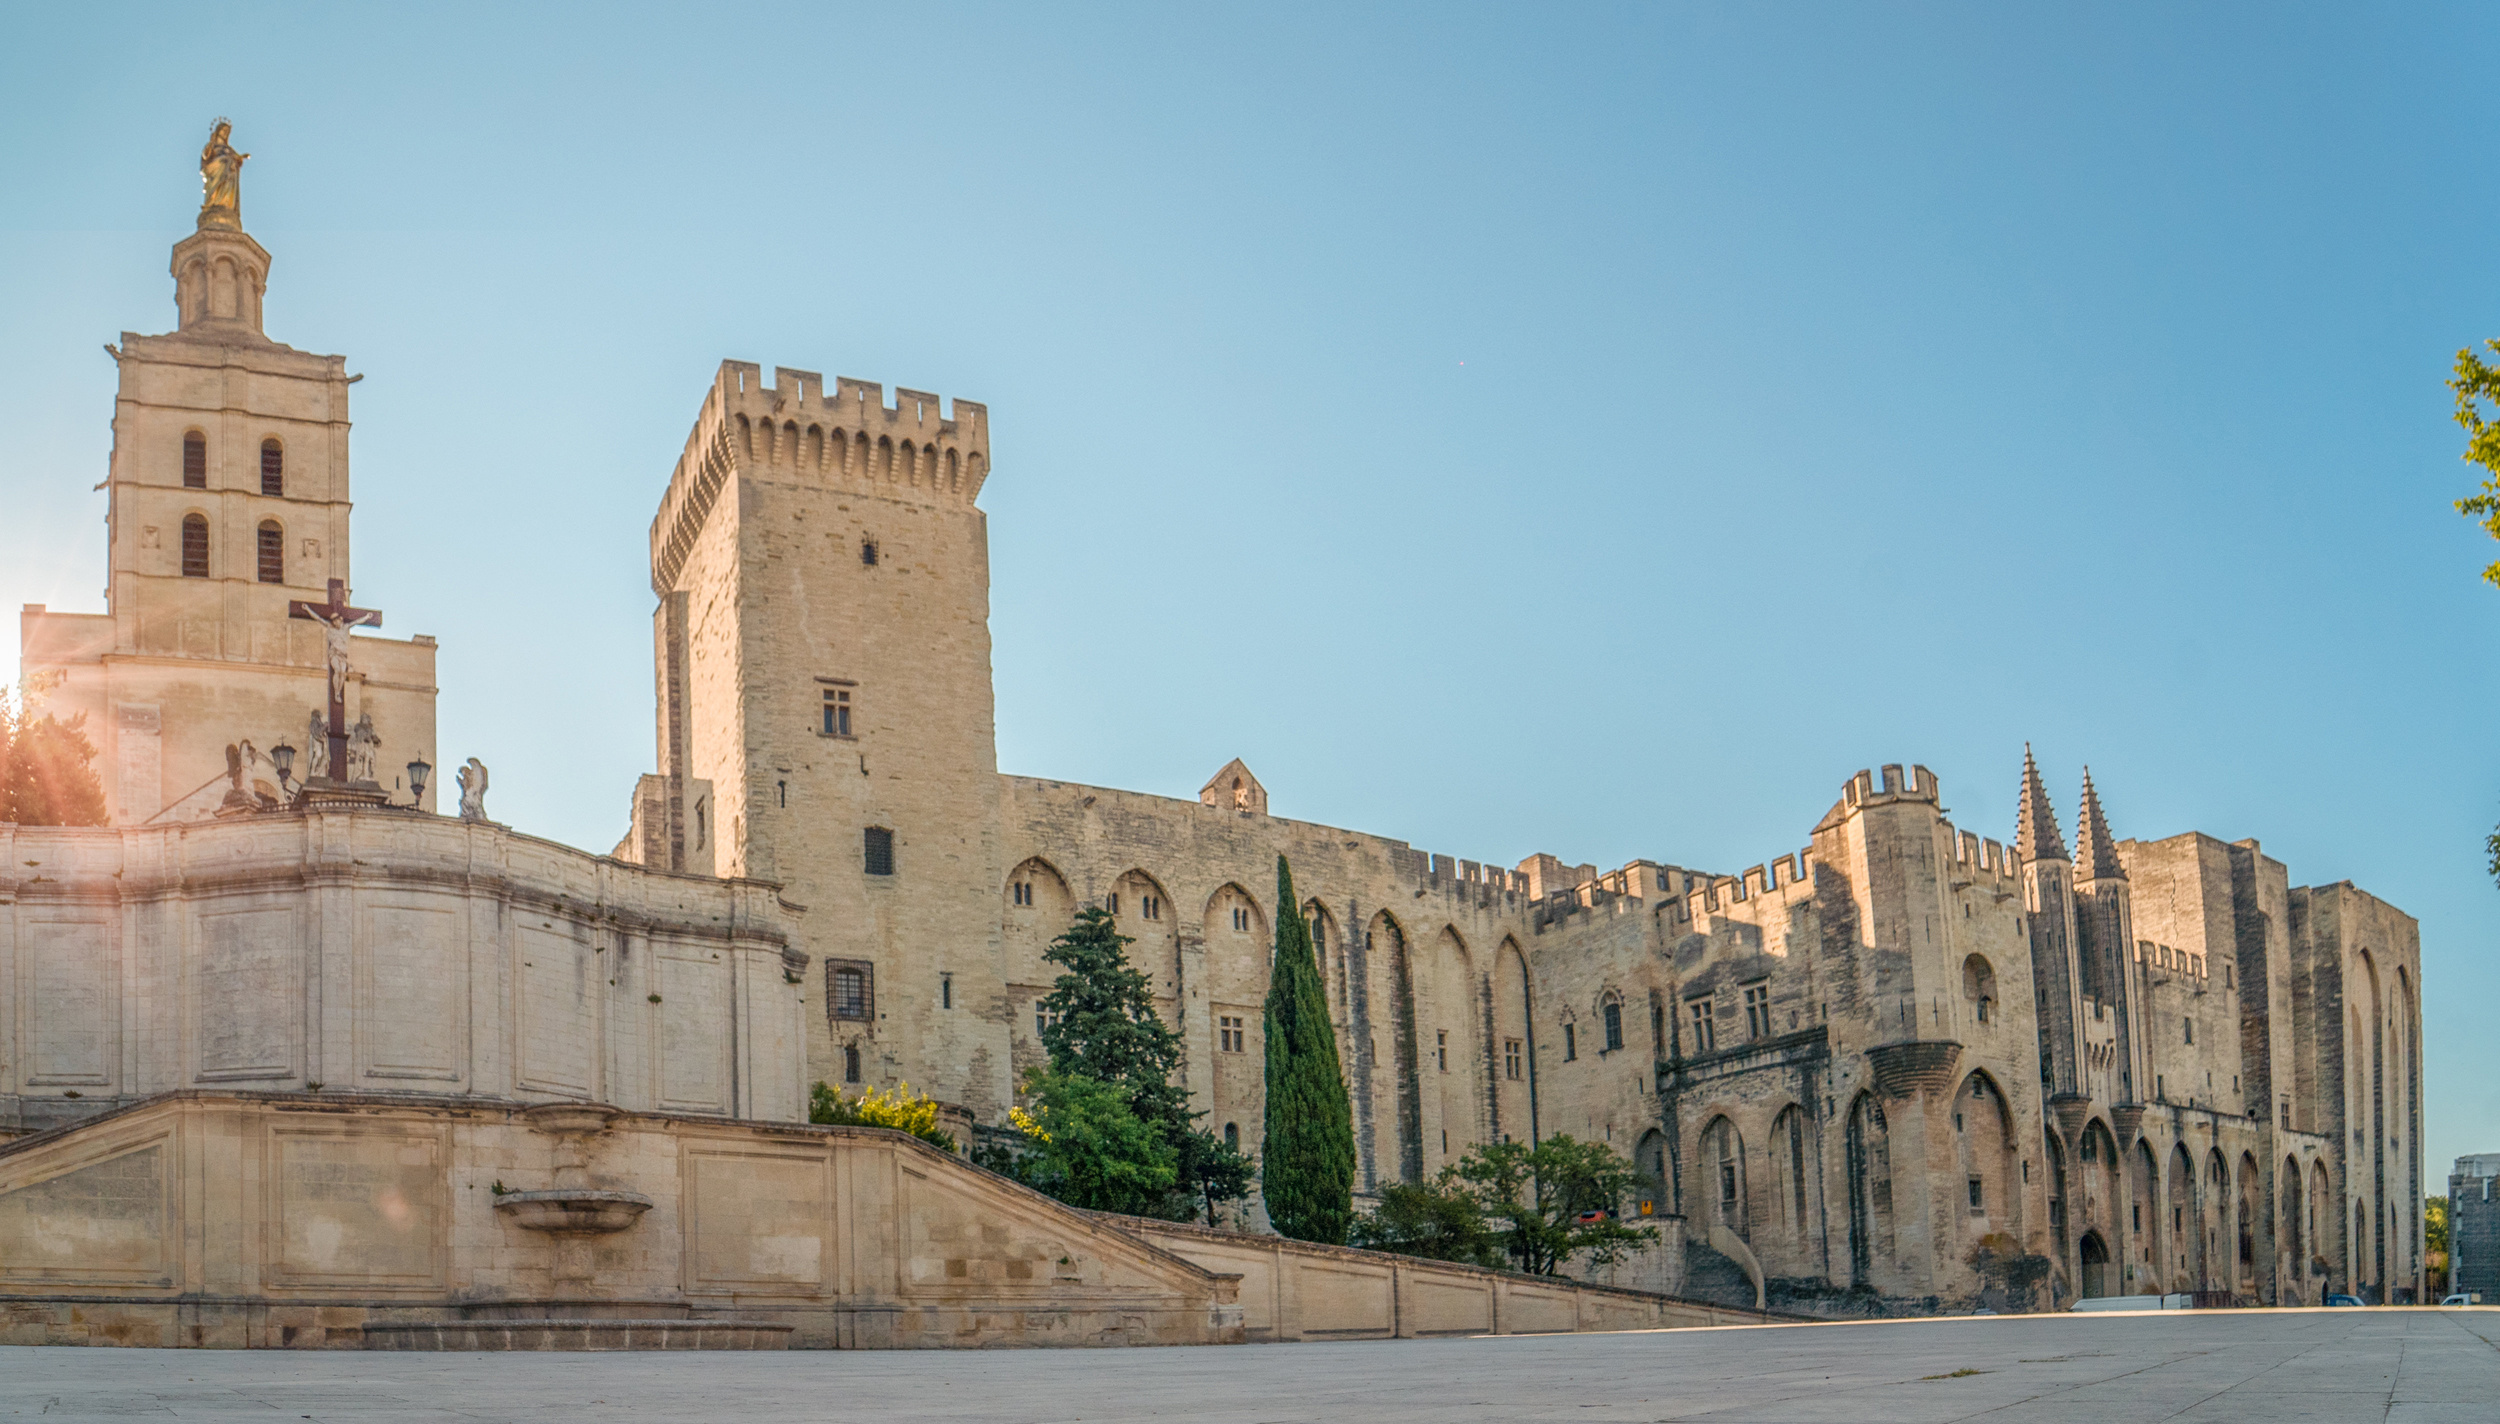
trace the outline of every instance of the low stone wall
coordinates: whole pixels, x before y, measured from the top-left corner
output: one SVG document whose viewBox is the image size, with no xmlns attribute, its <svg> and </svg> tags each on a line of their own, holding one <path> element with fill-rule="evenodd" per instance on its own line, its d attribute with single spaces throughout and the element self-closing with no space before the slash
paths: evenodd
<svg viewBox="0 0 2500 1424">
<path fill-rule="evenodd" d="M 1077 1212 L 897 1132 L 624 1112 L 608 1106 L 298 1095 L 176 1093 L 0 1147 L 0 1344 L 120 1344 L 148 1346 L 466 1348 L 527 1326 L 533 1339 L 625 1337 L 619 1321 L 704 1339 L 706 1321 L 770 1347 L 906 1348 L 1240 1342 L 1244 1336 L 1235 1282 L 1106 1221 Z M 375 1330 L 433 1324 L 464 1330 Z"/>
<path fill-rule="evenodd" d="M 1121 1227 L 1210 1271 L 1240 1276 L 1239 1300 L 1246 1338 L 1262 1342 L 1624 1330 L 1769 1323 L 1798 1318 L 1550 1277 L 1533 1276 L 1139 1218 L 1113 1217 Z"/>
</svg>

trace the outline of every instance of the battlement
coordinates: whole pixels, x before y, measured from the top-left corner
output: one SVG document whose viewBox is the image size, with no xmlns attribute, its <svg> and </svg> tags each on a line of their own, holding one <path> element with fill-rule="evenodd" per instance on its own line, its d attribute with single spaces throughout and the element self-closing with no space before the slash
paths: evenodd
<svg viewBox="0 0 2500 1424">
<path fill-rule="evenodd" d="M 1842 803 L 1849 808 L 1900 801 L 1920 801 L 1935 803 L 1939 801 L 1938 783 L 1931 771 L 1920 765 L 1912 764 L 1905 784 L 1902 765 L 1891 764 L 1880 767 L 1881 785 L 1879 790 L 1874 774 L 1867 770 L 1859 770 L 1844 787 Z"/>
<path fill-rule="evenodd" d="M 1713 911 L 1772 895 L 1811 882 L 1814 859 L 1810 846 L 1748 868 L 1734 876 L 1703 876 L 1691 890 L 1691 895 L 1704 911 Z"/>
<path fill-rule="evenodd" d="M 892 496 L 968 507 L 977 498 L 991 466 L 986 406 L 958 397 L 948 411 L 939 395 L 898 387 L 894 406 L 885 405 L 882 385 L 838 376 L 829 395 L 820 374 L 776 366 L 772 385 L 765 385 L 759 363 L 722 361 L 674 471 L 651 530 L 654 592 L 666 593 L 729 474 L 738 469 L 773 471 L 837 482 Z"/>
<path fill-rule="evenodd" d="M 1974 833 L 1957 830 L 1948 820 L 1943 825 L 1953 849 L 1953 858 L 1957 869 L 1974 878 L 1983 875 L 2004 879 L 2019 879 L 2020 866 L 2012 849 L 1992 839 L 1983 839 Z"/>
</svg>

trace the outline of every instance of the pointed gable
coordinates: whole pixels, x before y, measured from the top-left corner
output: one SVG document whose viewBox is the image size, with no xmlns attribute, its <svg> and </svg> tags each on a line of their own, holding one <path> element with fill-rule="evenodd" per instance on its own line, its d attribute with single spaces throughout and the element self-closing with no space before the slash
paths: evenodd
<svg viewBox="0 0 2500 1424">
<path fill-rule="evenodd" d="M 1268 815 L 1268 798 L 1264 787 L 1241 759 L 1235 758 L 1218 771 L 1200 790 L 1199 799 L 1204 805 L 1261 815 Z"/>
</svg>

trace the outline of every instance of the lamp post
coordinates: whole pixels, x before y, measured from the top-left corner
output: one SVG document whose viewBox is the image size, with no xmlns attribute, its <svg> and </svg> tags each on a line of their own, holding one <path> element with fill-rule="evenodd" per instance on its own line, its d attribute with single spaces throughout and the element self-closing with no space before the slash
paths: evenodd
<svg viewBox="0 0 2500 1424">
<path fill-rule="evenodd" d="M 432 768 L 431 764 L 420 757 L 405 765 L 412 793 L 412 808 L 421 806 L 423 792 Z"/>
</svg>

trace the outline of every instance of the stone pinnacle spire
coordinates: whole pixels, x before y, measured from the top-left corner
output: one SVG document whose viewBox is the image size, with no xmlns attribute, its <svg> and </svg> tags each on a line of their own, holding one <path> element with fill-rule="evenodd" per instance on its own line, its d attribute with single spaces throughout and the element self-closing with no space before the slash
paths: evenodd
<svg viewBox="0 0 2500 1424">
<path fill-rule="evenodd" d="M 2030 748 L 2027 742 L 2022 788 L 2018 810 L 2017 851 L 2019 859 L 2026 863 L 2041 859 L 2064 860 L 2068 858 L 2064 843 Z"/>
<path fill-rule="evenodd" d="M 2123 878 L 2124 874 L 2087 766 L 2084 770 L 2079 819 L 2076 863 L 2078 879 Z"/>
</svg>

